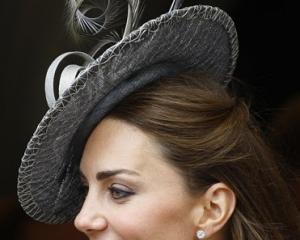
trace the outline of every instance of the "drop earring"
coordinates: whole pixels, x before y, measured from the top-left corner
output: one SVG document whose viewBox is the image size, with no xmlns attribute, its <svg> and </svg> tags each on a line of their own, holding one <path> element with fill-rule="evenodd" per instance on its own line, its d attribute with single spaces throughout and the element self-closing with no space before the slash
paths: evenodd
<svg viewBox="0 0 300 240">
<path fill-rule="evenodd" d="M 203 230 L 198 230 L 196 234 L 198 239 L 204 239 L 206 235 L 205 231 Z"/>
</svg>

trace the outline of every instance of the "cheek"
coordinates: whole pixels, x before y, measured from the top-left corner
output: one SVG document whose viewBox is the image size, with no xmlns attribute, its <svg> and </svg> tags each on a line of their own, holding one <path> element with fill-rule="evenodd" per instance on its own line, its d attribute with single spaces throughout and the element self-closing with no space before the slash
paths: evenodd
<svg viewBox="0 0 300 240">
<path fill-rule="evenodd" d="M 166 240 L 188 240 L 192 239 L 193 233 L 193 226 L 188 216 L 189 211 L 184 203 L 177 200 L 172 200 L 164 201 L 162 197 L 153 199 L 143 199 L 130 203 L 125 207 L 119 209 L 118 214 L 114 214 L 113 221 L 111 223 L 115 230 L 125 240 Z"/>
</svg>

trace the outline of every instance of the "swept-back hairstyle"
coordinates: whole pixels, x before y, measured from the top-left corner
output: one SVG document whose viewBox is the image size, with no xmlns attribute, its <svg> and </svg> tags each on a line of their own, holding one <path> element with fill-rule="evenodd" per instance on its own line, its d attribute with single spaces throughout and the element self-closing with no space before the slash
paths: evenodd
<svg viewBox="0 0 300 240">
<path fill-rule="evenodd" d="M 242 100 L 232 95 L 229 90 L 203 74 L 193 74 L 182 74 L 175 77 L 165 77 L 135 92 L 129 96 L 110 112 L 109 117 L 125 121 L 137 127 L 147 133 L 157 141 L 164 155 L 169 162 L 178 168 L 186 181 L 187 189 L 191 194 L 203 191 L 213 184 L 219 182 L 227 184 L 235 193 L 237 200 L 237 204 L 234 212 L 228 223 L 230 239 L 235 240 L 292 240 L 300 239 L 298 214 L 295 206 L 290 197 L 285 183 L 280 175 L 278 166 L 273 158 L 272 153 L 262 138 L 261 133 L 251 117 L 247 104 Z"/>
<path fill-rule="evenodd" d="M 110 112 L 109 117 L 116 118 L 136 126 L 153 137 L 159 144 L 166 159 L 180 170 L 187 184 L 187 188 L 191 194 L 203 191 L 216 182 L 224 182 L 235 192 L 237 199 L 236 208 L 229 222 L 230 240 L 292 240 L 300 239 L 298 215 L 296 208 L 291 200 L 286 186 L 280 175 L 278 168 L 270 150 L 262 138 L 260 131 L 251 118 L 247 104 L 243 101 L 229 93 L 225 88 L 203 74 L 184 74 L 174 77 L 165 77 L 135 92 L 126 98 Z M 69 26 L 73 35 L 95 38 L 97 43 L 92 51 L 92 55 L 96 56 L 104 50 L 107 46 L 118 41 L 124 36 L 139 26 L 144 0 L 68 0 L 69 18 Z M 171 9 L 178 8 L 184 1 L 174 1 Z"/>
</svg>

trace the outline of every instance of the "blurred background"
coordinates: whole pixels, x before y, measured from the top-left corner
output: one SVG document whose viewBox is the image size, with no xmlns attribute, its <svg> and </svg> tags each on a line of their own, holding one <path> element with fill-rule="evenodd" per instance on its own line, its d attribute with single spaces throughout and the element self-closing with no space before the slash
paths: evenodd
<svg viewBox="0 0 300 240">
<path fill-rule="evenodd" d="M 16 1 L 2 1 L 1 28 L 1 119 L 0 213 L 0 238 L 18 239 L 22 240 L 51 239 L 85 239 L 85 237 L 75 231 L 72 224 L 62 225 L 47 225 L 35 222 L 27 217 L 18 204 L 16 190 L 17 171 L 25 148 L 37 125 L 47 110 L 47 106 L 44 93 L 44 80 L 48 66 L 59 55 L 66 51 L 81 50 L 73 42 L 67 33 L 65 26 L 65 1 L 61 0 L 42 1 L 38 0 Z M 235 22 L 239 36 L 240 52 L 235 76 L 245 83 L 252 100 L 252 110 L 265 132 L 270 142 L 277 151 L 278 156 L 286 168 L 284 174 L 296 199 L 300 199 L 296 194 L 300 191 L 299 176 L 300 138 L 300 98 L 298 40 L 299 28 L 293 18 L 295 9 L 288 1 L 278 1 L 218 0 L 214 1 L 186 0 L 184 6 L 199 4 L 207 4 L 220 7 L 229 13 Z M 145 20 L 156 17 L 166 12 L 171 4 L 172 0 L 146 0 Z"/>
</svg>

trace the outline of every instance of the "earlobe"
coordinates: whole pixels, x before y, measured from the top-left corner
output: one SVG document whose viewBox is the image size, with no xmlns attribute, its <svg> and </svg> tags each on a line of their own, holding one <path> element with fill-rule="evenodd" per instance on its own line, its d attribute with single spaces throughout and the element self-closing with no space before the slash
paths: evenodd
<svg viewBox="0 0 300 240">
<path fill-rule="evenodd" d="M 197 228 L 205 232 L 206 237 L 211 236 L 220 232 L 221 234 L 223 228 L 226 224 L 230 218 L 235 208 L 236 204 L 236 198 L 234 193 L 226 184 L 222 183 L 216 183 L 209 188 L 204 194 L 201 198 L 201 202 L 199 205 L 198 211 L 203 210 L 201 217 L 198 214 L 198 221 Z"/>
</svg>

